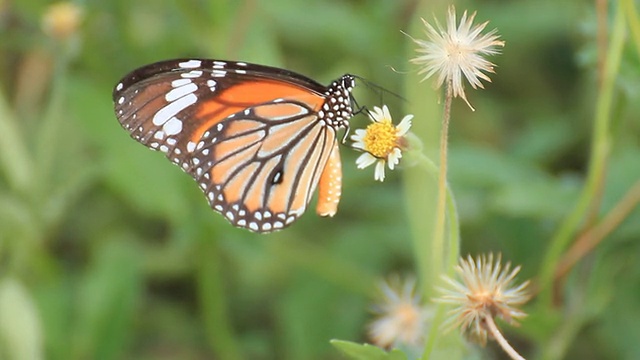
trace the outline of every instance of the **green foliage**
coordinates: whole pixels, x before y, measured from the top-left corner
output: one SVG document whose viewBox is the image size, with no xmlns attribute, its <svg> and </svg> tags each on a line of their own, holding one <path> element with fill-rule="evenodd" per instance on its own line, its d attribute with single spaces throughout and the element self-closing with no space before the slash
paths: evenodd
<svg viewBox="0 0 640 360">
<path fill-rule="evenodd" d="M 359 344 L 347 341 L 333 340 L 330 343 L 349 357 L 349 358 L 359 360 L 406 360 L 407 356 L 398 349 L 394 349 L 390 352 L 386 352 L 378 347 L 368 344 Z"/>
</svg>

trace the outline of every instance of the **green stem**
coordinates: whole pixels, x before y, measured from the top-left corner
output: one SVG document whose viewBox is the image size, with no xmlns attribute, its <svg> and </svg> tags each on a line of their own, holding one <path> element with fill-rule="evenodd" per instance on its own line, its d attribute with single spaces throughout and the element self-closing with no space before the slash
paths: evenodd
<svg viewBox="0 0 640 360">
<path fill-rule="evenodd" d="M 61 122 L 65 119 L 63 106 L 65 98 L 65 92 L 67 80 L 67 70 L 71 55 L 67 48 L 61 50 L 62 54 L 55 59 L 55 67 L 53 72 L 51 96 L 43 115 L 41 127 L 37 135 L 37 156 L 38 176 L 47 179 L 51 179 L 52 170 L 54 167 L 55 159 L 58 152 L 58 143 L 63 137 L 60 136 Z M 48 190 L 42 188 L 42 193 L 46 193 Z"/>
<path fill-rule="evenodd" d="M 451 84 L 447 85 L 441 131 L 440 144 L 440 165 L 438 173 L 438 191 L 436 213 L 436 217 L 434 233 L 432 253 L 432 268 L 435 275 L 443 272 L 443 261 L 445 258 L 444 248 L 446 216 L 446 203 L 448 187 L 447 184 L 447 167 L 448 157 L 447 153 L 448 145 L 448 132 L 451 109 L 451 105 L 453 96 Z"/>
<path fill-rule="evenodd" d="M 640 20 L 633 0 L 622 0 L 622 6 L 626 15 L 626 20 L 627 20 L 634 44 L 639 56 L 640 56 Z"/>
<path fill-rule="evenodd" d="M 551 284 L 553 280 L 556 267 L 563 252 L 574 237 L 576 231 L 589 208 L 592 199 L 597 196 L 598 184 L 605 175 L 607 160 L 609 156 L 611 144 L 610 133 L 611 111 L 615 79 L 619 69 L 624 42 L 625 28 L 623 9 L 620 5 L 616 14 L 612 36 L 607 56 L 602 86 L 597 101 L 589 167 L 586 182 L 578 201 L 573 210 L 561 225 L 551 242 L 542 264 L 539 281 L 540 295 L 540 305 L 544 307 L 550 306 L 552 302 L 552 289 Z"/>
<path fill-rule="evenodd" d="M 0 93 L 0 165 L 6 177 L 10 187 L 22 193 L 27 191 L 30 187 L 30 182 L 33 177 L 33 162 L 27 150 L 25 139 L 22 135 L 18 127 L 18 123 L 14 115 L 11 111 L 4 97 Z"/>
<path fill-rule="evenodd" d="M 449 276 L 454 276 L 454 265 L 457 261 L 459 257 L 459 219 L 453 194 L 449 186 L 445 185 L 446 205 L 446 215 L 449 220 L 447 254 L 442 254 L 443 259 L 447 259 L 446 268 L 446 273 L 441 270 L 429 278 L 437 279 L 439 274 L 445 273 Z M 440 334 L 440 329 L 442 324 L 445 319 L 445 306 L 439 303 L 436 307 L 436 312 L 432 322 L 430 331 L 426 340 L 422 359 L 428 359 L 434 348 L 437 343 L 436 341 Z M 439 171 L 436 165 L 428 158 L 422 154 L 418 159 L 418 164 L 428 173 L 434 178 L 439 177 Z"/>
<path fill-rule="evenodd" d="M 459 244 L 460 240 L 459 235 L 459 219 L 454 197 L 451 189 L 448 184 L 445 185 L 446 205 L 446 215 L 450 220 L 448 230 L 448 246 L 446 258 L 448 262 L 444 265 L 447 270 L 446 272 L 449 276 L 453 274 L 453 266 L 457 261 L 459 257 Z M 435 178 L 439 176 L 439 171 L 435 163 L 423 154 L 418 159 L 418 164 L 426 171 Z"/>
<path fill-rule="evenodd" d="M 430 357 L 437 343 L 436 341 L 441 334 L 439 333 L 443 322 L 445 321 L 445 306 L 442 304 L 437 304 L 435 314 L 433 318 L 432 324 L 425 343 L 425 347 L 423 351 L 422 360 L 428 360 Z"/>
</svg>

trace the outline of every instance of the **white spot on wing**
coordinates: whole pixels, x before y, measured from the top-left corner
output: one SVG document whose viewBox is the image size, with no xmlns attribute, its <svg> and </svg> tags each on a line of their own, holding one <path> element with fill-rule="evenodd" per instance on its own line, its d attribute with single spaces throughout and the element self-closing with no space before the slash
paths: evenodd
<svg viewBox="0 0 640 360">
<path fill-rule="evenodd" d="M 196 143 L 189 141 L 191 142 L 188 142 L 186 147 L 188 152 L 192 152 L 194 151 L 196 147 Z"/>
<path fill-rule="evenodd" d="M 166 101 L 168 102 L 172 102 L 186 95 L 194 92 L 198 89 L 197 85 L 191 82 L 187 84 L 179 87 L 177 87 L 168 92 L 165 96 Z"/>
<path fill-rule="evenodd" d="M 190 60 L 188 61 L 179 63 L 179 66 L 182 68 L 196 68 L 201 66 L 201 61 L 199 60 Z"/>
<path fill-rule="evenodd" d="M 169 135 L 174 135 L 179 134 L 182 130 L 182 121 L 177 118 L 175 116 L 170 119 L 163 125 L 163 129 L 166 134 Z"/>
<path fill-rule="evenodd" d="M 182 73 L 181 76 L 183 78 L 196 78 L 202 76 L 203 72 L 200 70 L 193 70 L 186 73 Z"/>
<path fill-rule="evenodd" d="M 171 86 L 175 88 L 188 84 L 192 82 L 192 80 L 183 78 L 182 79 L 178 79 L 171 82 Z"/>
<path fill-rule="evenodd" d="M 193 104 L 197 101 L 197 96 L 192 93 L 168 104 L 157 112 L 154 116 L 152 121 L 154 125 L 159 126 L 165 123 L 175 115 L 189 106 Z"/>
</svg>

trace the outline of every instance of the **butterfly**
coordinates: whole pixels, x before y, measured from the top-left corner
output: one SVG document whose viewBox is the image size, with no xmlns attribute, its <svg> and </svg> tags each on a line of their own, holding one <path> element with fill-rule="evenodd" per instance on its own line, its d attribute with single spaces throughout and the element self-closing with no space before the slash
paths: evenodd
<svg viewBox="0 0 640 360">
<path fill-rule="evenodd" d="M 318 193 L 316 212 L 321 216 L 332 216 L 336 213 L 341 194 L 342 171 L 337 136 L 338 130 L 344 128 L 348 131 L 350 118 L 354 115 L 352 91 L 355 85 L 355 76 L 347 74 L 325 86 L 307 77 L 284 69 L 242 62 L 199 59 L 176 59 L 158 62 L 136 69 L 120 80 L 113 90 L 115 113 L 121 125 L 134 139 L 150 148 L 161 152 L 195 179 L 213 209 L 223 215 L 232 225 L 255 232 L 264 233 L 282 229 L 290 225 L 304 213 L 316 189 Z"/>
</svg>

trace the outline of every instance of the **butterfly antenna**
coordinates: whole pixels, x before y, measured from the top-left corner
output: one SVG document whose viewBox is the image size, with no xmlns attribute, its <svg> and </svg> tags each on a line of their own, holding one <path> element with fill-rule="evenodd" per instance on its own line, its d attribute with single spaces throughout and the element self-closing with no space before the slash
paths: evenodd
<svg viewBox="0 0 640 360">
<path fill-rule="evenodd" d="M 406 102 L 408 100 L 406 99 L 400 95 L 385 88 L 362 77 L 356 75 L 352 75 L 361 82 L 368 88 L 379 94 L 382 99 L 382 97 L 383 93 L 387 93 L 393 96 Z"/>
</svg>

